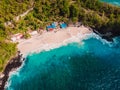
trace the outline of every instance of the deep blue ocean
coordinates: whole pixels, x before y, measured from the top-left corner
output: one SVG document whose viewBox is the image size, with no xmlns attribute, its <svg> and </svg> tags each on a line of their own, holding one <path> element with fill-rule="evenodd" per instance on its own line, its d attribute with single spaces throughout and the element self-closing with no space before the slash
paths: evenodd
<svg viewBox="0 0 120 90">
<path fill-rule="evenodd" d="M 43 51 L 39 53 L 35 53 L 27 56 L 23 66 L 16 73 L 16 74 L 11 75 L 8 81 L 9 85 L 6 89 L 7 90 L 120 90 L 120 37 L 118 37 L 114 38 L 114 42 L 109 42 L 103 39 L 96 35 L 91 36 L 86 39 L 83 40 L 82 43 L 69 43 L 68 45 L 53 49 L 49 51 Z M 111 3 L 115 1 L 116 1 L 120 2 L 119 0 L 104 0 Z"/>
</svg>

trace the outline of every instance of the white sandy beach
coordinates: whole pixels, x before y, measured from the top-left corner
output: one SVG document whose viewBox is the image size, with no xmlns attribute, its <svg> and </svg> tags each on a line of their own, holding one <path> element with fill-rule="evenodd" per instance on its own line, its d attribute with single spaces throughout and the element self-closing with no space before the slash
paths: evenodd
<svg viewBox="0 0 120 90">
<path fill-rule="evenodd" d="M 79 42 L 84 38 L 86 37 L 86 34 L 89 34 L 93 32 L 91 31 L 87 28 L 83 26 L 80 27 L 68 27 L 65 29 L 61 29 L 56 32 L 53 31 L 44 33 L 41 35 L 39 35 L 39 34 L 32 37 L 30 39 L 19 41 L 18 48 L 18 50 L 20 50 L 22 54 L 26 56 L 27 54 L 35 52 L 40 52 L 42 50 L 47 50 L 58 47 L 61 45 L 64 45 L 71 42 Z"/>
</svg>

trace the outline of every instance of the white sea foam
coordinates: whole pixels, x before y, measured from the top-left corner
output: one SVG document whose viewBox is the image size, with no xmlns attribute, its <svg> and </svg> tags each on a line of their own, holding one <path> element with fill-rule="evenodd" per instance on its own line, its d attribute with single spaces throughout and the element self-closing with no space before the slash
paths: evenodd
<svg viewBox="0 0 120 90">
<path fill-rule="evenodd" d="M 94 33 L 92 34 L 91 35 L 89 38 L 95 38 L 102 42 L 104 45 L 109 45 L 107 46 L 111 47 L 113 46 L 113 42 L 108 41 L 105 39 L 104 39 L 98 35 Z"/>
<path fill-rule="evenodd" d="M 107 40 L 102 38 L 98 35 L 94 33 L 84 34 L 84 35 L 79 33 L 77 36 L 74 36 L 70 38 L 65 40 L 61 43 L 53 44 L 46 44 L 43 46 L 39 48 L 35 48 L 34 51 L 32 51 L 26 54 L 24 54 L 24 57 L 28 57 L 26 56 L 31 55 L 34 53 L 39 53 L 43 51 L 48 51 L 56 48 L 60 48 L 59 47 L 68 45 L 70 43 L 76 42 L 82 45 L 83 44 L 83 40 L 86 40 L 91 38 L 95 38 L 99 40 L 104 44 L 106 44 L 110 46 L 111 48 L 113 44 L 114 43 L 107 41 Z"/>
<path fill-rule="evenodd" d="M 59 47 L 68 45 L 70 43 L 76 42 L 82 45 L 82 40 L 84 40 L 92 37 L 93 34 L 89 33 L 91 34 L 86 34 L 82 35 L 84 34 L 79 34 L 76 36 L 72 36 L 71 38 L 67 39 L 66 38 L 63 42 L 59 43 L 56 43 L 46 44 L 39 48 L 34 48 L 34 50 L 26 54 L 24 54 L 24 57 L 28 57 L 26 56 L 31 55 L 34 53 L 39 53 L 43 51 L 48 51 L 56 48 L 60 48 Z"/>
<path fill-rule="evenodd" d="M 21 67 L 22 69 L 25 64 L 25 62 L 23 61 L 21 66 L 9 72 L 9 76 L 8 80 L 5 85 L 5 89 L 6 88 L 10 87 L 11 83 L 11 78 L 15 75 L 19 76 L 21 74 L 19 74 L 21 69 Z M 10 90 L 13 90 L 11 87 Z M 23 59 L 24 58 L 20 59 L 23 60 Z"/>
</svg>

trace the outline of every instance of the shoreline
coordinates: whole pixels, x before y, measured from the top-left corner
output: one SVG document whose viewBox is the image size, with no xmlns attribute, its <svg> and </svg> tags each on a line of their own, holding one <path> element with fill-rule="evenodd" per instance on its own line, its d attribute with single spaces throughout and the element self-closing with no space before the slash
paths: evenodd
<svg viewBox="0 0 120 90">
<path fill-rule="evenodd" d="M 11 72 L 15 71 L 22 65 L 25 58 L 28 54 L 34 53 L 38 53 L 42 51 L 42 50 L 46 50 L 47 51 L 51 49 L 57 48 L 63 45 L 67 45 L 68 43 L 75 42 L 79 42 L 81 41 L 86 37 L 88 36 L 85 36 L 93 32 L 88 29 L 90 28 L 83 26 L 79 26 L 81 27 L 68 27 L 65 29 L 59 29 L 59 31 L 56 31 L 46 32 L 41 35 L 38 35 L 40 34 L 34 36 L 29 39 L 24 40 L 20 41 L 18 41 L 19 43 L 17 46 L 17 47 L 19 51 L 17 55 L 9 61 L 4 70 L 0 76 L 0 90 L 4 90 L 6 85 Z M 23 57 L 23 61 L 22 59 Z"/>
<path fill-rule="evenodd" d="M 91 31 L 90 28 L 83 26 L 79 26 L 81 27 L 68 27 L 64 29 L 60 29 L 57 31 L 55 31 L 56 29 L 52 31 L 43 33 L 42 35 L 36 34 L 38 35 L 35 35 L 29 39 L 20 41 L 18 41 L 19 43 L 17 46 L 18 50 L 22 52 L 21 53 L 25 56 L 26 56 L 31 53 L 34 53 L 39 52 L 43 50 L 48 50 L 53 48 L 58 47 L 62 45 L 66 45 L 67 43 L 74 42 L 79 42 L 83 40 L 86 36 L 88 34 L 93 33 L 92 29 Z"/>
<path fill-rule="evenodd" d="M 17 53 L 17 55 L 9 61 L 4 70 L 0 75 L 0 90 L 4 90 L 5 88 L 5 86 L 7 82 L 11 72 L 13 71 L 17 71 L 15 70 L 18 69 L 22 64 L 24 59 L 24 57 L 22 61 L 22 55 L 19 51 L 19 53 Z"/>
</svg>

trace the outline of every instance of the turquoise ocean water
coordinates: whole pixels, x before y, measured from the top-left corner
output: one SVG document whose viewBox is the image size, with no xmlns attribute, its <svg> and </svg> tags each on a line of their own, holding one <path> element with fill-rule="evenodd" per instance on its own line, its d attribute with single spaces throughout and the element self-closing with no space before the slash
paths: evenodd
<svg viewBox="0 0 120 90">
<path fill-rule="evenodd" d="M 100 40 L 98 36 L 96 37 L 94 36 L 82 41 L 82 44 L 76 43 L 71 43 L 65 46 L 62 46 L 58 48 L 48 51 L 43 51 L 40 53 L 34 54 L 27 56 L 26 60 L 23 67 L 17 73 L 17 74 L 12 75 L 9 80 L 9 84 L 10 84 L 7 90 L 120 90 L 120 36 L 119 38 L 115 38 L 113 43 L 106 42 L 106 41 L 101 39 Z"/>
<path fill-rule="evenodd" d="M 5 89 L 8 90 L 120 90 L 120 37 L 118 37 L 114 38 L 114 42 L 111 43 L 106 41 L 102 39 L 98 36 L 94 35 L 93 37 L 89 37 L 89 38 L 82 41 L 82 44 L 78 43 L 71 43 L 65 46 L 62 46 L 58 48 L 50 50 L 51 51 L 43 51 L 39 53 L 35 53 L 31 55 L 28 55 L 26 59 L 22 68 L 10 77 L 8 82 L 9 86 Z M 118 0 L 103 0 L 112 3 L 116 2 L 115 1 L 119 3 L 120 1 Z"/>
<path fill-rule="evenodd" d="M 114 5 L 120 6 L 120 0 L 100 0 Z"/>
</svg>

